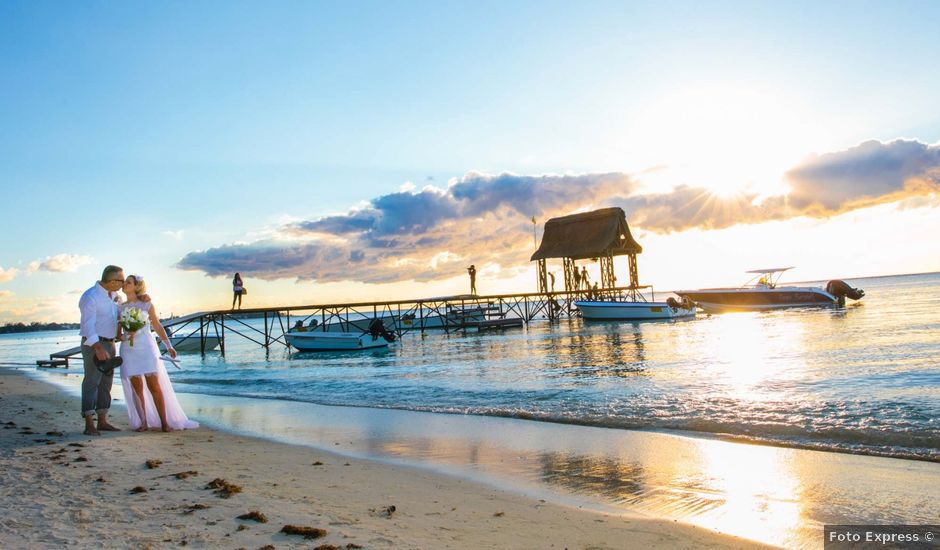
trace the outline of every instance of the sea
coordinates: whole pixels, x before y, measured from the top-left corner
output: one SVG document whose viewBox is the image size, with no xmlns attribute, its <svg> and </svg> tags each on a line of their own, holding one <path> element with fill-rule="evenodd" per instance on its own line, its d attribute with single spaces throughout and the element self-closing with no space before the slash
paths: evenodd
<svg viewBox="0 0 940 550">
<path fill-rule="evenodd" d="M 277 345 L 266 351 L 258 344 L 227 331 L 226 353 L 182 354 L 182 369 L 167 368 L 185 407 L 200 421 L 219 427 L 265 434 L 281 424 L 284 439 L 297 443 L 304 428 L 290 422 L 314 419 L 325 424 L 309 432 L 312 439 L 371 438 L 389 441 L 391 431 L 416 430 L 410 437 L 438 433 L 437 441 L 467 430 L 468 421 L 485 433 L 474 438 L 506 439 L 507 459 L 526 459 L 520 441 L 531 436 L 543 450 L 548 441 L 568 440 L 580 442 L 542 462 L 538 479 L 552 478 L 560 461 L 576 472 L 578 492 L 603 501 L 637 504 L 650 489 L 617 490 L 611 495 L 609 478 L 639 476 L 621 467 L 643 460 L 623 457 L 626 449 L 640 449 L 660 436 L 681 436 L 656 448 L 679 449 L 675 441 L 731 441 L 794 453 L 806 449 L 845 456 L 866 455 L 858 468 L 881 468 L 882 463 L 863 462 L 878 456 L 896 460 L 920 482 L 940 478 L 940 273 L 846 279 L 867 294 L 843 308 L 815 308 L 703 315 L 689 320 L 642 322 L 589 322 L 581 319 L 537 320 L 522 328 L 476 333 L 411 332 L 385 350 L 353 353 L 299 353 Z M 79 343 L 75 330 L 0 336 L 0 366 L 29 369 L 28 364 Z M 925 511 L 924 494 L 899 495 L 905 505 L 883 507 L 880 500 L 833 490 L 813 497 L 821 503 L 846 498 L 844 521 L 909 521 Z M 701 516 L 730 502 L 728 483 L 715 490 L 724 495 L 717 500 L 705 475 L 688 491 L 687 462 L 662 483 L 680 488 L 656 505 Z M 806 517 L 821 524 L 833 518 L 805 511 L 784 530 L 796 538 L 770 538 L 746 532 L 741 534 L 774 543 L 803 546 L 817 534 L 805 530 Z M 777 497 L 754 493 L 765 522 L 780 521 L 773 507 L 806 498 L 788 489 Z M 357 447 L 351 443 L 348 452 L 420 460 L 429 456 L 401 451 L 402 443 Z M 44 370 L 46 378 L 70 379 L 74 389 L 82 371 L 78 368 Z M 756 453 L 740 454 L 741 468 L 720 470 L 727 480 L 754 466 Z M 578 456 L 596 456 L 615 440 L 608 462 L 578 463 Z M 740 533 L 741 518 L 722 524 L 717 511 L 709 526 Z M 369 419 L 340 435 L 325 428 L 356 422 L 360 415 Z M 816 459 L 788 453 L 784 462 L 813 464 Z M 860 485 L 857 477 L 842 476 L 847 492 Z M 817 490 L 838 477 L 834 475 L 813 486 Z M 700 444 L 688 456 L 708 454 Z M 262 320 L 245 320 L 260 329 Z M 783 470 L 768 470 L 765 480 Z"/>
<path fill-rule="evenodd" d="M 677 431 L 758 443 L 940 462 L 940 273 L 852 279 L 847 282 L 866 291 L 866 297 L 843 308 L 821 308 L 700 315 L 695 319 L 669 322 L 590 322 L 575 318 L 553 322 L 536 320 L 526 328 L 484 333 L 411 333 L 385 351 L 350 353 L 301 353 L 277 346 L 268 351 L 229 332 L 225 358 L 216 352 L 183 355 L 184 370 L 168 369 L 178 392 L 465 415 L 480 415 L 631 430 Z M 74 330 L 0 336 L 0 363 L 29 363 L 79 343 Z"/>
</svg>

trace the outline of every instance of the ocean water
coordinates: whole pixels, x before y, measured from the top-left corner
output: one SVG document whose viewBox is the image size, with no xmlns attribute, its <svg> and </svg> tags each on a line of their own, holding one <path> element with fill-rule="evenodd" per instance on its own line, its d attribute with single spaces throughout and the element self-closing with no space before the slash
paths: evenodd
<svg viewBox="0 0 940 550">
<path fill-rule="evenodd" d="M 652 430 L 724 438 L 781 446 L 940 461 L 940 273 L 849 280 L 849 284 L 866 289 L 867 297 L 844 308 L 787 310 L 756 313 L 731 313 L 673 322 L 586 322 L 580 319 L 532 322 L 527 328 L 491 333 L 407 335 L 386 352 L 311 354 L 273 347 L 267 354 L 256 344 L 228 333 L 226 358 L 216 353 L 183 356 L 184 370 L 170 373 L 179 392 L 333 405 L 504 417 L 619 429 Z M 27 363 L 78 343 L 72 331 L 0 336 L 0 363 Z"/>
</svg>

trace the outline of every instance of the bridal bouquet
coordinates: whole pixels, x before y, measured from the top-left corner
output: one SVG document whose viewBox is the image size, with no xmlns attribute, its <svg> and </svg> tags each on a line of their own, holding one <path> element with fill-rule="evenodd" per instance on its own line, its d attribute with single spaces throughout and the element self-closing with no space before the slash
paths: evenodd
<svg viewBox="0 0 940 550">
<path fill-rule="evenodd" d="M 134 345 L 134 333 L 144 327 L 147 323 L 148 318 L 147 313 L 138 308 L 128 308 L 121 313 L 119 321 L 121 328 L 129 334 L 129 343 L 132 348 Z"/>
</svg>

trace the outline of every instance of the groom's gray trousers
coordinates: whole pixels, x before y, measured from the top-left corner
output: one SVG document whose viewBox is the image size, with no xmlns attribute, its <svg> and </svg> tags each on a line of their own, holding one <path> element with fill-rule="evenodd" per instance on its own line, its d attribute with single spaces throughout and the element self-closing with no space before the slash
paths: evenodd
<svg viewBox="0 0 940 550">
<path fill-rule="evenodd" d="M 111 403 L 111 390 L 113 382 L 114 370 L 105 375 L 94 364 L 95 353 L 93 348 L 84 345 L 85 340 L 83 336 L 81 349 L 83 358 L 84 374 L 81 388 L 82 416 L 86 417 L 96 413 L 100 415 L 107 412 Z M 115 347 L 113 339 L 107 339 L 99 337 L 99 341 L 110 357 L 115 357 Z"/>
</svg>

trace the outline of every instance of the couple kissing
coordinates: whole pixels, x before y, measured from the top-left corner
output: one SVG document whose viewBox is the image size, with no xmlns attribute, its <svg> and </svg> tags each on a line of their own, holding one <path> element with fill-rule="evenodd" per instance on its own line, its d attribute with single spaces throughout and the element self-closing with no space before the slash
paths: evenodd
<svg viewBox="0 0 940 550">
<path fill-rule="evenodd" d="M 101 279 L 81 295 L 79 303 L 81 316 L 80 329 L 84 374 L 81 389 L 81 412 L 85 422 L 85 435 L 100 435 L 102 431 L 120 431 L 108 421 L 114 372 L 114 368 L 120 368 L 122 384 L 131 428 L 140 432 L 159 427 L 163 432 L 198 427 L 197 423 L 189 420 L 178 403 L 151 330 L 155 331 L 171 359 L 177 356 L 159 319 L 156 308 L 148 295 L 144 278 L 138 275 L 125 276 L 122 268 L 110 265 L 104 268 Z M 116 347 L 116 341 L 121 343 L 119 353 Z"/>
</svg>

